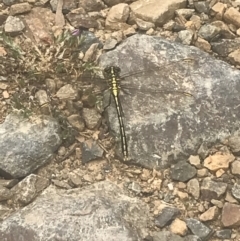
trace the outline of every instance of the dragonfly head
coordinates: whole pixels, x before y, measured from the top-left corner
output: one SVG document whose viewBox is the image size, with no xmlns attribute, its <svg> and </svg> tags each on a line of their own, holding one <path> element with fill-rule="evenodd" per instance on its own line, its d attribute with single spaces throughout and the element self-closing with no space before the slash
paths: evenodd
<svg viewBox="0 0 240 241">
<path fill-rule="evenodd" d="M 119 75 L 121 71 L 121 69 L 119 67 L 115 66 L 106 66 L 108 67 L 104 68 L 104 74 L 107 76 L 113 76 L 111 75 L 119 76 Z"/>
</svg>

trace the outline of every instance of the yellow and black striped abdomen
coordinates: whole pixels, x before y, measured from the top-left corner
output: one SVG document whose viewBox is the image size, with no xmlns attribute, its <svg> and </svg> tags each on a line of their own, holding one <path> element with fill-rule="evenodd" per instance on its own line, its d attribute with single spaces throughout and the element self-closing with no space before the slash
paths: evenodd
<svg viewBox="0 0 240 241">
<path fill-rule="evenodd" d="M 111 67 L 106 67 L 104 70 L 105 74 L 108 79 L 108 84 L 111 91 L 112 96 L 113 96 L 117 112 L 118 119 L 119 123 L 120 132 L 122 149 L 123 157 L 124 161 L 127 161 L 128 159 L 128 154 L 127 141 L 126 137 L 124 124 L 123 119 L 123 112 L 119 96 L 120 90 L 121 89 L 120 84 L 120 68 L 115 66 L 109 66 Z"/>
</svg>

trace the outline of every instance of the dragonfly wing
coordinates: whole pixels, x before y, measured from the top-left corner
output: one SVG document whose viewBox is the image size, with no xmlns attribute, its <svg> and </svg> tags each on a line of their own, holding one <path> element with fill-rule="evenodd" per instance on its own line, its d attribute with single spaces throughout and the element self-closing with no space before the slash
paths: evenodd
<svg viewBox="0 0 240 241">
<path fill-rule="evenodd" d="M 176 66 L 178 66 L 181 64 L 179 63 L 190 64 L 194 64 L 195 62 L 196 61 L 192 58 L 185 58 L 180 60 L 171 62 L 162 66 L 158 65 L 156 65 L 146 70 L 147 69 L 141 69 L 133 71 L 129 73 L 127 73 L 121 74 L 121 78 L 127 78 L 133 76 L 147 76 L 151 75 L 152 72 L 160 72 L 170 68 L 173 69 L 175 65 Z"/>
<path fill-rule="evenodd" d="M 190 93 L 183 90 L 175 90 L 165 89 L 163 88 L 159 90 L 145 89 L 136 88 L 129 86 L 121 85 L 121 89 L 124 93 L 129 94 L 131 94 L 131 92 L 136 92 L 144 94 L 149 93 L 154 94 L 152 95 L 163 94 L 161 95 L 174 94 L 181 95 L 194 98 L 194 95 Z"/>
<path fill-rule="evenodd" d="M 165 95 L 173 94 L 177 95 L 181 95 L 190 97 L 194 97 L 194 87 L 192 79 L 193 78 L 192 73 L 192 69 L 191 65 L 194 64 L 194 60 L 190 58 L 185 59 L 178 61 L 172 62 L 162 67 L 155 66 L 155 67 L 145 71 L 135 71 L 125 76 L 124 80 L 121 83 L 121 89 L 127 93 L 137 93 L 135 92 L 142 93 L 151 94 L 156 97 L 158 94 Z"/>
</svg>

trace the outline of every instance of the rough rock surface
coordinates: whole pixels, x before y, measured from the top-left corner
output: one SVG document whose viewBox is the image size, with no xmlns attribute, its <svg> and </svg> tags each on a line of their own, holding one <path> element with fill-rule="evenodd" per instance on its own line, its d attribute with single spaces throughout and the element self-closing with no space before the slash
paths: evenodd
<svg viewBox="0 0 240 241">
<path fill-rule="evenodd" d="M 123 73 L 130 73 L 130 77 L 124 77 L 123 86 L 130 86 L 131 94 L 122 94 L 122 104 L 130 158 L 133 162 L 149 168 L 157 168 L 168 165 L 173 160 L 181 160 L 196 152 L 200 146 L 213 144 L 220 140 L 224 140 L 234 132 L 238 133 L 239 119 L 239 95 L 240 87 L 239 82 L 240 72 L 231 68 L 228 64 L 215 59 L 194 47 L 187 47 L 180 44 L 170 42 L 158 37 L 152 37 L 145 35 L 133 35 L 120 45 L 116 49 L 101 56 L 100 65 L 104 67 L 108 65 L 116 65 L 120 67 Z M 108 111 L 111 128 L 114 133 L 119 133 L 119 128 L 113 100 Z M 168 93 L 175 90 L 191 93 L 194 97 L 178 94 Z M 155 70 L 134 75 L 135 72 L 146 69 Z M 165 94 L 156 91 L 164 90 Z M 183 60 L 190 57 L 189 61 Z M 130 60 L 125 61 L 126 57 Z"/>
<path fill-rule="evenodd" d="M 5 177 L 10 176 L 15 178 L 24 177 L 46 163 L 60 145 L 62 141 L 59 135 L 59 126 L 56 120 L 47 116 L 36 116 L 28 118 L 24 117 L 21 113 L 13 113 L 7 116 L 4 123 L 0 125 L 0 148 L 1 152 L 0 159 L 0 171 Z"/>
<path fill-rule="evenodd" d="M 123 70 L 123 74 L 157 65 L 165 67 L 162 71 L 163 77 L 170 85 L 154 84 L 148 93 L 149 101 L 145 101 L 146 93 L 140 92 L 142 97 L 137 99 L 133 89 L 126 90 L 122 99 L 132 97 L 144 104 L 131 106 L 131 100 L 124 107 L 124 113 L 128 108 L 142 111 L 149 104 L 149 111 L 143 113 L 144 120 L 154 113 L 158 122 L 159 111 L 169 109 L 169 115 L 184 111 L 188 105 L 182 98 L 179 104 L 171 94 L 160 97 L 159 89 L 178 89 L 189 92 L 196 96 L 196 105 L 199 109 L 200 121 L 204 123 L 202 131 L 205 137 L 208 125 L 212 125 L 213 134 L 209 129 L 209 140 L 217 133 L 216 142 L 211 143 L 204 140 L 190 158 L 184 154 L 166 157 L 167 162 L 175 161 L 169 168 L 149 169 L 134 165 L 127 165 L 114 158 L 115 152 L 114 141 L 108 131 L 108 123 L 99 114 L 103 109 L 95 93 L 99 90 L 97 86 L 89 86 L 90 82 L 83 85 L 80 77 L 82 69 L 87 70 L 92 68 L 89 62 L 96 60 L 102 52 L 112 50 L 125 39 L 137 33 L 144 33 L 150 36 L 156 36 L 196 47 L 239 68 L 240 64 L 240 51 L 239 47 L 240 25 L 239 0 L 209 0 L 205 1 L 185 0 L 83 0 L 79 1 L 65 0 L 20 0 L 2 0 L 0 4 L 0 124 L 13 109 L 21 109 L 27 114 L 39 113 L 52 116 L 60 122 L 63 141 L 59 149 L 47 163 L 39 161 L 40 167 L 31 174 L 24 178 L 6 179 L 6 173 L 0 173 L 0 227 L 5 223 L 4 219 L 19 212 L 34 213 L 34 221 L 40 223 L 42 216 L 35 212 L 35 203 L 39 203 L 38 196 L 51 182 L 57 189 L 50 202 L 55 211 L 55 220 L 64 213 L 66 217 L 64 224 L 69 227 L 79 217 L 88 222 L 88 205 L 83 213 L 82 205 L 75 207 L 83 197 L 77 194 L 69 201 L 66 210 L 72 207 L 76 216 L 70 216 L 72 209 L 67 213 L 54 207 L 55 193 L 60 193 L 63 203 L 56 198 L 60 208 L 67 203 L 65 196 L 70 196 L 79 188 L 93 190 L 92 184 L 107 180 L 126 188 L 126 194 L 134 200 L 141 200 L 149 206 L 151 219 L 156 222 L 147 228 L 148 235 L 137 239 L 135 235 L 131 240 L 152 241 L 240 241 L 240 189 L 239 185 L 240 169 L 240 137 L 237 124 L 240 115 L 234 115 L 239 105 L 239 90 L 231 91 L 233 79 L 225 69 L 219 70 L 222 65 L 207 63 L 202 53 L 191 56 L 197 61 L 188 64 L 178 62 L 166 68 L 167 63 L 172 62 L 195 53 L 194 47 L 186 51 L 178 45 L 166 44 L 164 49 L 155 45 L 144 51 L 150 46 L 130 45 L 134 52 L 122 47 L 128 58 L 112 59 L 109 64 L 121 63 L 132 68 Z M 173 143 L 166 137 L 168 131 L 171 137 L 175 130 L 170 117 L 167 127 L 159 132 L 160 145 L 171 145 L 168 150 L 178 151 L 181 144 L 188 145 L 191 141 L 182 143 L 172 137 Z M 13 232 L 9 235 L 7 241 L 20 240 L 22 234 L 32 241 L 35 233 L 32 228 L 26 230 L 16 221 Z M 62 224 L 56 221 L 47 226 L 53 230 L 48 239 L 62 240 L 66 232 L 61 230 Z M 151 135 L 155 138 L 159 129 L 154 127 L 154 131 L 150 131 L 146 139 L 140 140 L 140 154 L 156 142 L 151 140 Z M 226 129 L 229 124 L 231 135 L 225 142 L 222 137 L 221 128 L 224 113 Z M 136 132 L 129 152 L 138 148 L 136 139 L 143 137 L 135 119 Z M 169 212 L 161 212 L 162 204 L 181 211 L 177 218 Z M 132 76 L 139 89 L 143 77 L 143 84 L 151 73 Z M 30 166 L 13 163 L 14 173 L 22 173 Z M 134 234 L 138 225 L 141 230 L 144 225 L 135 222 L 136 226 L 131 224 L 125 229 Z M 192 133 L 188 139 L 194 139 L 198 133 L 194 133 L 186 128 L 182 130 L 182 135 Z M 159 97 L 164 103 L 162 109 L 151 100 Z M 158 152 L 150 153 L 156 159 L 161 151 L 158 146 L 154 146 Z M 141 220 L 145 223 L 149 211 L 142 214 Z M 76 230 L 66 240 L 74 240 Z M 227 156 L 234 155 L 234 162 L 232 157 L 221 159 L 219 155 Z M 110 212 L 116 205 L 108 202 Z M 130 116 L 134 118 L 140 116 L 132 111 Z M 195 89 L 183 83 L 194 83 Z M 149 166 L 148 155 L 143 165 Z M 117 241 L 123 241 L 123 237 L 116 236 Z M 113 118 L 118 132 L 117 118 Z M 49 214 L 52 208 L 48 208 L 44 214 Z M 129 129 L 128 120 L 124 119 L 125 124 Z M 210 117 L 215 119 L 216 123 L 209 121 Z M 156 70 L 156 80 L 160 79 Z M 130 142 L 133 136 L 127 135 Z M 147 89 L 151 87 L 146 80 Z M 92 111 L 95 105 L 98 111 Z M 161 114 L 161 120 L 167 115 Z M 42 139 L 43 144 L 49 139 Z M 236 97 L 236 101 L 228 101 Z M 174 102 L 169 105 L 167 100 Z M 176 110 L 178 103 L 181 108 Z M 195 123 L 193 117 L 190 123 Z M 221 88 L 228 85 L 228 89 Z M 226 101 L 219 101 L 219 97 Z M 190 164 L 186 165 L 187 158 Z M 160 49 L 159 54 L 154 53 Z M 190 126 L 186 121 L 185 126 Z M 40 233 L 38 228 L 36 235 Z"/>
<path fill-rule="evenodd" d="M 84 189 L 77 189 L 66 191 L 57 190 L 53 185 L 47 188 L 34 202 L 5 220 L 1 223 L 0 232 L 0 240 L 4 240 L 19 241 L 19 237 L 25 241 L 44 241 L 61 240 L 82 241 L 88 240 L 95 241 L 103 241 L 107 240 L 112 241 L 125 240 L 123 241 L 144 240 L 146 228 L 150 223 L 148 216 L 149 211 L 146 205 L 142 202 L 124 195 L 120 188 L 109 182 L 99 182 L 99 183 L 88 187 Z"/>
</svg>

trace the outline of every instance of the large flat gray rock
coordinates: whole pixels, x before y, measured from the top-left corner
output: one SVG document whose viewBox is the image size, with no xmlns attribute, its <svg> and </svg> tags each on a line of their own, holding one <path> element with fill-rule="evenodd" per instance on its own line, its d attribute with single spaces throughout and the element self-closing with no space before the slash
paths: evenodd
<svg viewBox="0 0 240 241">
<path fill-rule="evenodd" d="M 220 141 L 224 141 L 231 135 L 239 135 L 240 117 L 240 72 L 229 65 L 216 59 L 196 48 L 183 45 L 165 40 L 161 38 L 144 35 L 134 35 L 120 45 L 116 49 L 101 56 L 100 61 L 100 66 L 116 65 L 121 68 L 123 75 L 130 72 L 134 73 L 144 69 L 152 69 L 156 70 L 143 74 L 132 75 L 124 79 L 124 86 L 132 86 L 131 95 L 122 93 L 121 97 L 130 159 L 132 163 L 151 168 L 158 168 L 169 165 L 174 161 L 185 160 L 190 154 L 196 154 L 201 146 L 208 147 Z M 118 139 L 117 155 L 122 158 L 119 128 L 114 102 L 113 100 L 107 111 L 111 130 Z M 160 90 L 179 90 L 191 93 L 195 97 L 193 98 L 178 94 L 162 94 L 155 91 Z M 136 89 L 149 89 L 145 93 Z M 192 58 L 189 62 L 183 61 L 184 58 Z"/>
<path fill-rule="evenodd" d="M 35 201 L 6 219 L 0 224 L 0 240 L 15 241 L 23 240 L 26 241 L 51 241 L 55 240 L 84 241 L 88 240 L 95 241 L 141 241 L 147 234 L 147 226 L 152 224 L 149 217 L 149 210 L 146 204 L 137 199 L 128 197 L 119 187 L 112 183 L 105 181 L 80 189 L 64 190 L 60 190 L 53 186 L 48 187 Z"/>
</svg>

